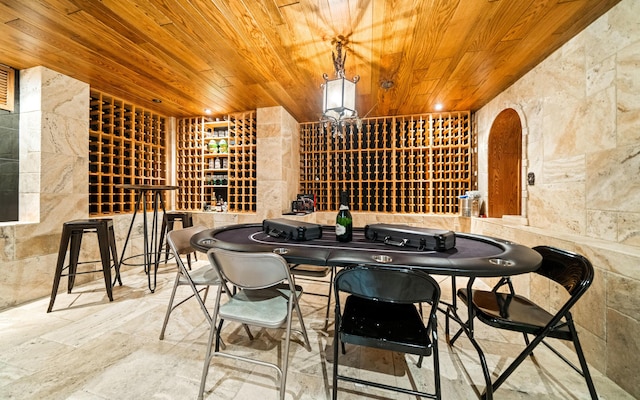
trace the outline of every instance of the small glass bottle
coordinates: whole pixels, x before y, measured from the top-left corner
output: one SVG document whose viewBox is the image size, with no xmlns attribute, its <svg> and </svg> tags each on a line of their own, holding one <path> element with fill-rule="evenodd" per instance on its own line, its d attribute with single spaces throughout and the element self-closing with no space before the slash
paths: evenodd
<svg viewBox="0 0 640 400">
<path fill-rule="evenodd" d="M 474 217 L 479 217 L 479 197 L 475 196 L 476 197 L 473 197 L 471 205 L 471 216 Z"/>
<path fill-rule="evenodd" d="M 216 211 L 218 212 L 222 212 L 223 202 L 222 196 L 219 196 L 216 205 Z"/>
<path fill-rule="evenodd" d="M 348 199 L 347 192 L 343 191 L 341 194 L 341 199 L 340 204 L 339 211 L 336 218 L 336 239 L 341 242 L 348 242 L 352 240 L 353 223 L 352 216 L 349 210 L 348 203 Z"/>
<path fill-rule="evenodd" d="M 221 139 L 218 144 L 219 148 L 218 152 L 221 153 L 227 153 L 228 151 L 228 146 L 226 141 L 224 140 L 226 139 Z"/>
<path fill-rule="evenodd" d="M 208 149 L 209 153 L 217 153 L 218 151 L 218 145 L 216 141 L 212 139 L 208 142 Z"/>
</svg>

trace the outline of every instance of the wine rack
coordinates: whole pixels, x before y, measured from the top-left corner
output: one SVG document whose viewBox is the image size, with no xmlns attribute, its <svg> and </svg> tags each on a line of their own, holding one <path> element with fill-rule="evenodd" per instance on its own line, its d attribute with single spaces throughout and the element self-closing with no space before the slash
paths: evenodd
<svg viewBox="0 0 640 400">
<path fill-rule="evenodd" d="M 458 196 L 471 189 L 472 179 L 471 169 L 472 161 L 470 119 L 470 112 L 451 112 L 445 113 L 371 118 L 363 119 L 361 128 L 351 125 L 344 127 L 340 135 L 333 135 L 330 127 L 323 127 L 321 123 L 300 123 L 301 163 L 300 174 L 301 192 L 316 194 L 318 211 L 336 211 L 339 203 L 340 191 L 349 191 L 349 202 L 351 210 L 365 212 L 454 214 L 458 212 Z"/>
<path fill-rule="evenodd" d="M 257 150 L 256 115 L 254 111 L 249 112 L 230 114 L 231 130 L 229 153 L 229 186 L 228 190 L 229 206 L 229 210 L 237 212 L 256 212 L 257 180 L 256 172 L 257 162 L 256 156 Z"/>
<path fill-rule="evenodd" d="M 133 212 L 135 207 L 134 192 L 117 187 L 123 184 L 166 184 L 167 159 L 166 154 L 166 117 L 157 114 L 117 98 L 91 89 L 90 100 L 89 160 L 89 216 L 99 216 Z M 152 210 L 153 200 L 150 196 L 146 200 L 145 209 Z"/>
<path fill-rule="evenodd" d="M 185 118 L 177 120 L 176 129 L 176 184 L 179 188 L 176 192 L 176 208 L 182 210 L 201 210 L 204 199 L 203 189 L 204 183 L 203 176 L 203 126 L 204 120 L 201 116 L 196 118 Z"/>
<path fill-rule="evenodd" d="M 202 210 L 215 204 L 217 198 L 221 197 L 227 203 L 228 211 L 239 212 L 256 212 L 256 190 L 257 186 L 256 175 L 256 122 L 255 111 L 230 114 L 225 121 L 215 121 L 202 117 L 178 119 L 177 124 L 177 137 L 176 150 L 177 154 L 176 173 L 178 185 L 176 207 L 182 210 Z M 210 141 L 226 143 L 226 150 L 222 150 L 220 145 L 217 150 L 210 150 L 209 145 Z"/>
</svg>

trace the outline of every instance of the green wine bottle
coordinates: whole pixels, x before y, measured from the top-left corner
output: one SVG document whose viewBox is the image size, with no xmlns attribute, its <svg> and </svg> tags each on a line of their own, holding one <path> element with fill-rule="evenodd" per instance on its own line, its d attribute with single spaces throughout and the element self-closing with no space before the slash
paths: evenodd
<svg viewBox="0 0 640 400">
<path fill-rule="evenodd" d="M 339 211 L 336 218 L 336 239 L 341 242 L 348 242 L 352 240 L 353 224 L 352 216 L 349 210 L 348 203 L 348 196 L 346 190 L 341 193 L 341 199 L 340 204 Z"/>
</svg>

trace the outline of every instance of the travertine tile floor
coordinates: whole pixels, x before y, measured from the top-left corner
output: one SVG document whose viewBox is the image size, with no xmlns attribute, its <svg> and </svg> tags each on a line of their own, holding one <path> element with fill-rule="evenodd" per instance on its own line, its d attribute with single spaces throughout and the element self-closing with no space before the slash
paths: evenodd
<svg viewBox="0 0 640 400">
<path fill-rule="evenodd" d="M 145 274 L 133 269 L 123 272 L 124 286 L 114 288 L 114 302 L 108 302 L 101 280 L 74 288 L 74 294 L 59 293 L 52 313 L 46 314 L 48 297 L 0 312 L 0 399 L 74 399 L 79 400 L 120 399 L 196 399 L 198 390 L 208 331 L 203 315 L 195 302 L 186 303 L 175 311 L 170 320 L 164 341 L 158 338 L 175 273 L 171 263 L 167 266 L 161 265 L 156 293 L 149 293 Z M 291 359 L 286 392 L 286 399 L 330 399 L 332 375 L 332 323 L 324 333 L 325 298 L 306 294 L 301 303 L 311 343 L 311 352 L 306 351 L 298 338 L 291 346 Z M 536 351 L 536 363 L 528 359 L 495 394 L 495 399 L 588 399 L 588 392 L 584 380 L 543 347 Z M 205 399 L 278 399 L 276 374 L 272 369 L 223 358 L 214 358 L 208 377 Z M 347 355 L 340 359 L 344 369 L 378 381 L 432 390 L 432 358 L 426 359 L 421 370 L 415 366 L 417 358 L 380 351 L 347 347 Z M 439 314 L 440 352 L 443 399 L 474 399 L 484 390 L 484 384 L 476 354 L 467 339 L 461 338 L 453 349 L 444 340 L 444 317 Z M 252 330 L 256 338 L 249 343 L 242 328 L 230 324 L 222 333 L 228 349 L 272 360 L 281 355 L 280 330 Z M 522 348 L 522 336 L 506 336 L 478 323 L 477 335 L 486 351 L 490 368 L 497 374 Z M 340 399 L 407 399 L 416 397 L 340 382 Z M 629 399 L 633 398 L 593 368 L 592 373 L 600 399 Z M 300 281 L 309 292 L 326 292 L 327 285 Z M 444 301 L 451 298 L 449 278 L 441 277 Z M 188 294 L 189 287 L 181 287 L 179 293 Z M 215 296 L 210 296 L 207 302 L 211 304 Z"/>
</svg>

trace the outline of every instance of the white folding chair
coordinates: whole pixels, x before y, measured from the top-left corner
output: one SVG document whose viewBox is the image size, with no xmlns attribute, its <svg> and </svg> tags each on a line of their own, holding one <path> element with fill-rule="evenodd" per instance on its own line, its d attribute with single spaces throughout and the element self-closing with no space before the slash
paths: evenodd
<svg viewBox="0 0 640 400">
<path fill-rule="evenodd" d="M 223 356 L 274 368 L 280 375 L 280 398 L 284 399 L 288 366 L 289 350 L 293 309 L 297 312 L 306 349 L 310 352 L 310 346 L 302 315 L 297 301 L 302 294 L 302 288 L 294 284 L 286 260 L 279 255 L 272 253 L 248 253 L 217 249 L 209 249 L 208 256 L 211 264 L 217 271 L 222 282 L 218 291 L 206 353 L 204 366 L 198 398 L 202 400 L 210 362 L 214 356 Z M 235 354 L 219 352 L 220 335 L 224 321 L 234 321 L 242 324 L 268 328 L 286 328 L 284 348 L 281 365 L 245 357 Z M 223 292 L 227 293 L 227 301 L 223 302 L 221 298 Z M 216 341 L 215 349 L 212 353 L 214 337 Z M 219 323 L 217 330 L 215 323 L 218 319 Z M 231 284 L 236 290 L 229 290 Z"/>
<path fill-rule="evenodd" d="M 167 233 L 167 242 L 173 254 L 178 268 L 172 292 L 163 324 L 160 335 L 160 341 L 164 338 L 165 331 L 171 314 L 176 308 L 190 299 L 195 298 L 209 323 L 212 321 L 212 316 L 205 305 L 206 297 L 210 286 L 218 286 L 220 282 L 218 274 L 210 264 L 200 267 L 194 270 L 189 270 L 186 268 L 181 255 L 191 254 L 195 250 L 191 247 L 190 240 L 193 235 L 205 229 L 203 226 L 195 226 L 177 230 L 173 230 Z M 189 286 L 192 290 L 192 294 L 174 305 L 174 302 L 176 293 L 179 286 Z M 204 290 L 204 296 L 201 295 Z"/>
</svg>

